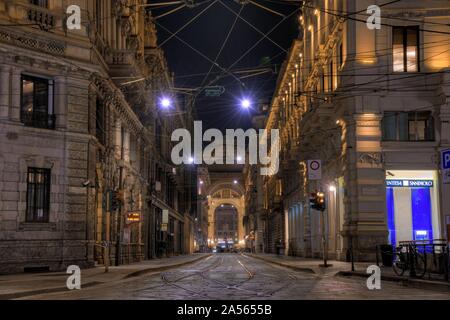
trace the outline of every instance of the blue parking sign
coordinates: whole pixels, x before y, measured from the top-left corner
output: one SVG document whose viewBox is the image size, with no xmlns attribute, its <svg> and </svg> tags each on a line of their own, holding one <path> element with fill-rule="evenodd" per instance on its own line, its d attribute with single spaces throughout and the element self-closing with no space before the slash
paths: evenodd
<svg viewBox="0 0 450 320">
<path fill-rule="evenodd" d="M 450 169 L 450 149 L 445 150 L 441 151 L 442 157 L 442 169 Z"/>
</svg>

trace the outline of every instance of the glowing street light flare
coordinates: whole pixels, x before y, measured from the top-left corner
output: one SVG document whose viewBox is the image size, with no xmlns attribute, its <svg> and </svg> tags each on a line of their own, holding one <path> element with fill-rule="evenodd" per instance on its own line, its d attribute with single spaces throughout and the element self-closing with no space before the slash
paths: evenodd
<svg viewBox="0 0 450 320">
<path fill-rule="evenodd" d="M 244 99 L 241 101 L 241 105 L 244 109 L 248 109 L 251 105 L 251 103 L 249 99 Z"/>
<path fill-rule="evenodd" d="M 162 107 L 166 109 L 170 107 L 172 104 L 171 100 L 169 98 L 165 97 L 163 97 L 162 99 L 161 97 L 160 103 Z"/>
</svg>

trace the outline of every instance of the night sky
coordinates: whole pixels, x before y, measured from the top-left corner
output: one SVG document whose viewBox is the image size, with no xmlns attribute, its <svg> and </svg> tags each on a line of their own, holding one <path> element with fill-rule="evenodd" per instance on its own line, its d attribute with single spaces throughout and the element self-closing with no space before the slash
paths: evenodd
<svg viewBox="0 0 450 320">
<path fill-rule="evenodd" d="M 229 128 L 249 128 L 252 110 L 241 110 L 239 100 L 248 96 L 254 104 L 253 109 L 259 101 L 269 102 L 273 92 L 277 77 L 276 73 L 286 56 L 286 52 L 265 38 L 237 64 L 231 70 L 237 78 L 249 75 L 241 72 L 246 69 L 273 70 L 262 75 L 241 79 L 245 87 L 234 77 L 216 66 L 212 70 L 208 78 L 204 81 L 212 63 L 174 37 L 165 43 L 163 42 L 171 35 L 165 29 L 175 32 L 191 19 L 215 1 L 209 0 L 194 8 L 184 8 L 164 17 L 157 19 L 158 43 L 165 52 L 171 71 L 175 73 L 175 86 L 185 88 L 197 88 L 209 83 L 222 74 L 222 78 L 212 85 L 224 85 L 226 92 L 220 97 L 206 97 L 204 92 L 198 95 L 195 105 L 198 118 L 203 121 L 203 128 L 218 128 L 222 130 Z M 218 1 L 176 36 L 180 38 L 209 58 L 214 61 L 228 33 L 237 17 Z M 235 62 L 263 36 L 242 20 L 238 18 L 235 26 L 217 62 L 225 71 Z M 298 34 L 297 23 L 299 2 L 288 2 L 276 0 L 256 0 L 257 3 L 287 16 L 292 15 L 281 23 L 268 37 L 287 51 Z M 284 18 L 248 2 L 242 9 L 241 16 L 265 34 Z M 156 17 L 180 6 L 173 5 L 152 10 L 152 15 Z M 239 12 L 241 5 L 234 0 L 220 0 L 235 12 Z"/>
</svg>

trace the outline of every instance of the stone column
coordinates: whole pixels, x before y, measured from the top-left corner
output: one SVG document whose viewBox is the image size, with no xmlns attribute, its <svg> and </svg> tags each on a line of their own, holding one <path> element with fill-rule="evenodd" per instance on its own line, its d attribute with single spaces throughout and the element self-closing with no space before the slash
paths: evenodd
<svg viewBox="0 0 450 320">
<path fill-rule="evenodd" d="M 54 113 L 56 116 L 56 129 L 61 129 L 66 128 L 67 124 L 67 96 L 66 81 L 66 77 L 62 76 L 55 77 L 55 96 L 54 100 L 55 102 L 54 109 Z"/>
<path fill-rule="evenodd" d="M 7 65 L 3 65 L 1 66 L 0 67 L 0 119 L 7 119 L 9 115 L 10 97 L 10 73 L 11 67 Z"/>
<path fill-rule="evenodd" d="M 11 89 L 11 98 L 10 115 L 10 119 L 13 121 L 20 121 L 21 96 L 21 69 L 14 67 L 12 68 Z"/>
<path fill-rule="evenodd" d="M 359 261 L 375 261 L 375 245 L 386 243 L 388 234 L 385 209 L 385 173 L 382 162 L 381 153 L 381 131 L 380 126 L 381 116 L 374 114 L 355 114 L 347 124 L 346 133 L 347 144 L 346 167 L 345 173 L 346 203 L 344 222 L 344 251 L 352 245 L 355 259 Z"/>
</svg>

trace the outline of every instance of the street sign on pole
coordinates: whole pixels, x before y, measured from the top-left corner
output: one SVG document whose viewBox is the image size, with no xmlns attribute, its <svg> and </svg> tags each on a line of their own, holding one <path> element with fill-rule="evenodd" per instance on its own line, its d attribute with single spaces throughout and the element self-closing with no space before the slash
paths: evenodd
<svg viewBox="0 0 450 320">
<path fill-rule="evenodd" d="M 321 164 L 321 160 L 309 160 L 307 161 L 308 171 L 308 179 L 311 180 L 320 180 L 322 179 Z"/>
<path fill-rule="evenodd" d="M 446 149 L 441 151 L 442 175 L 444 185 L 445 184 L 450 184 L 450 149 Z"/>
</svg>

